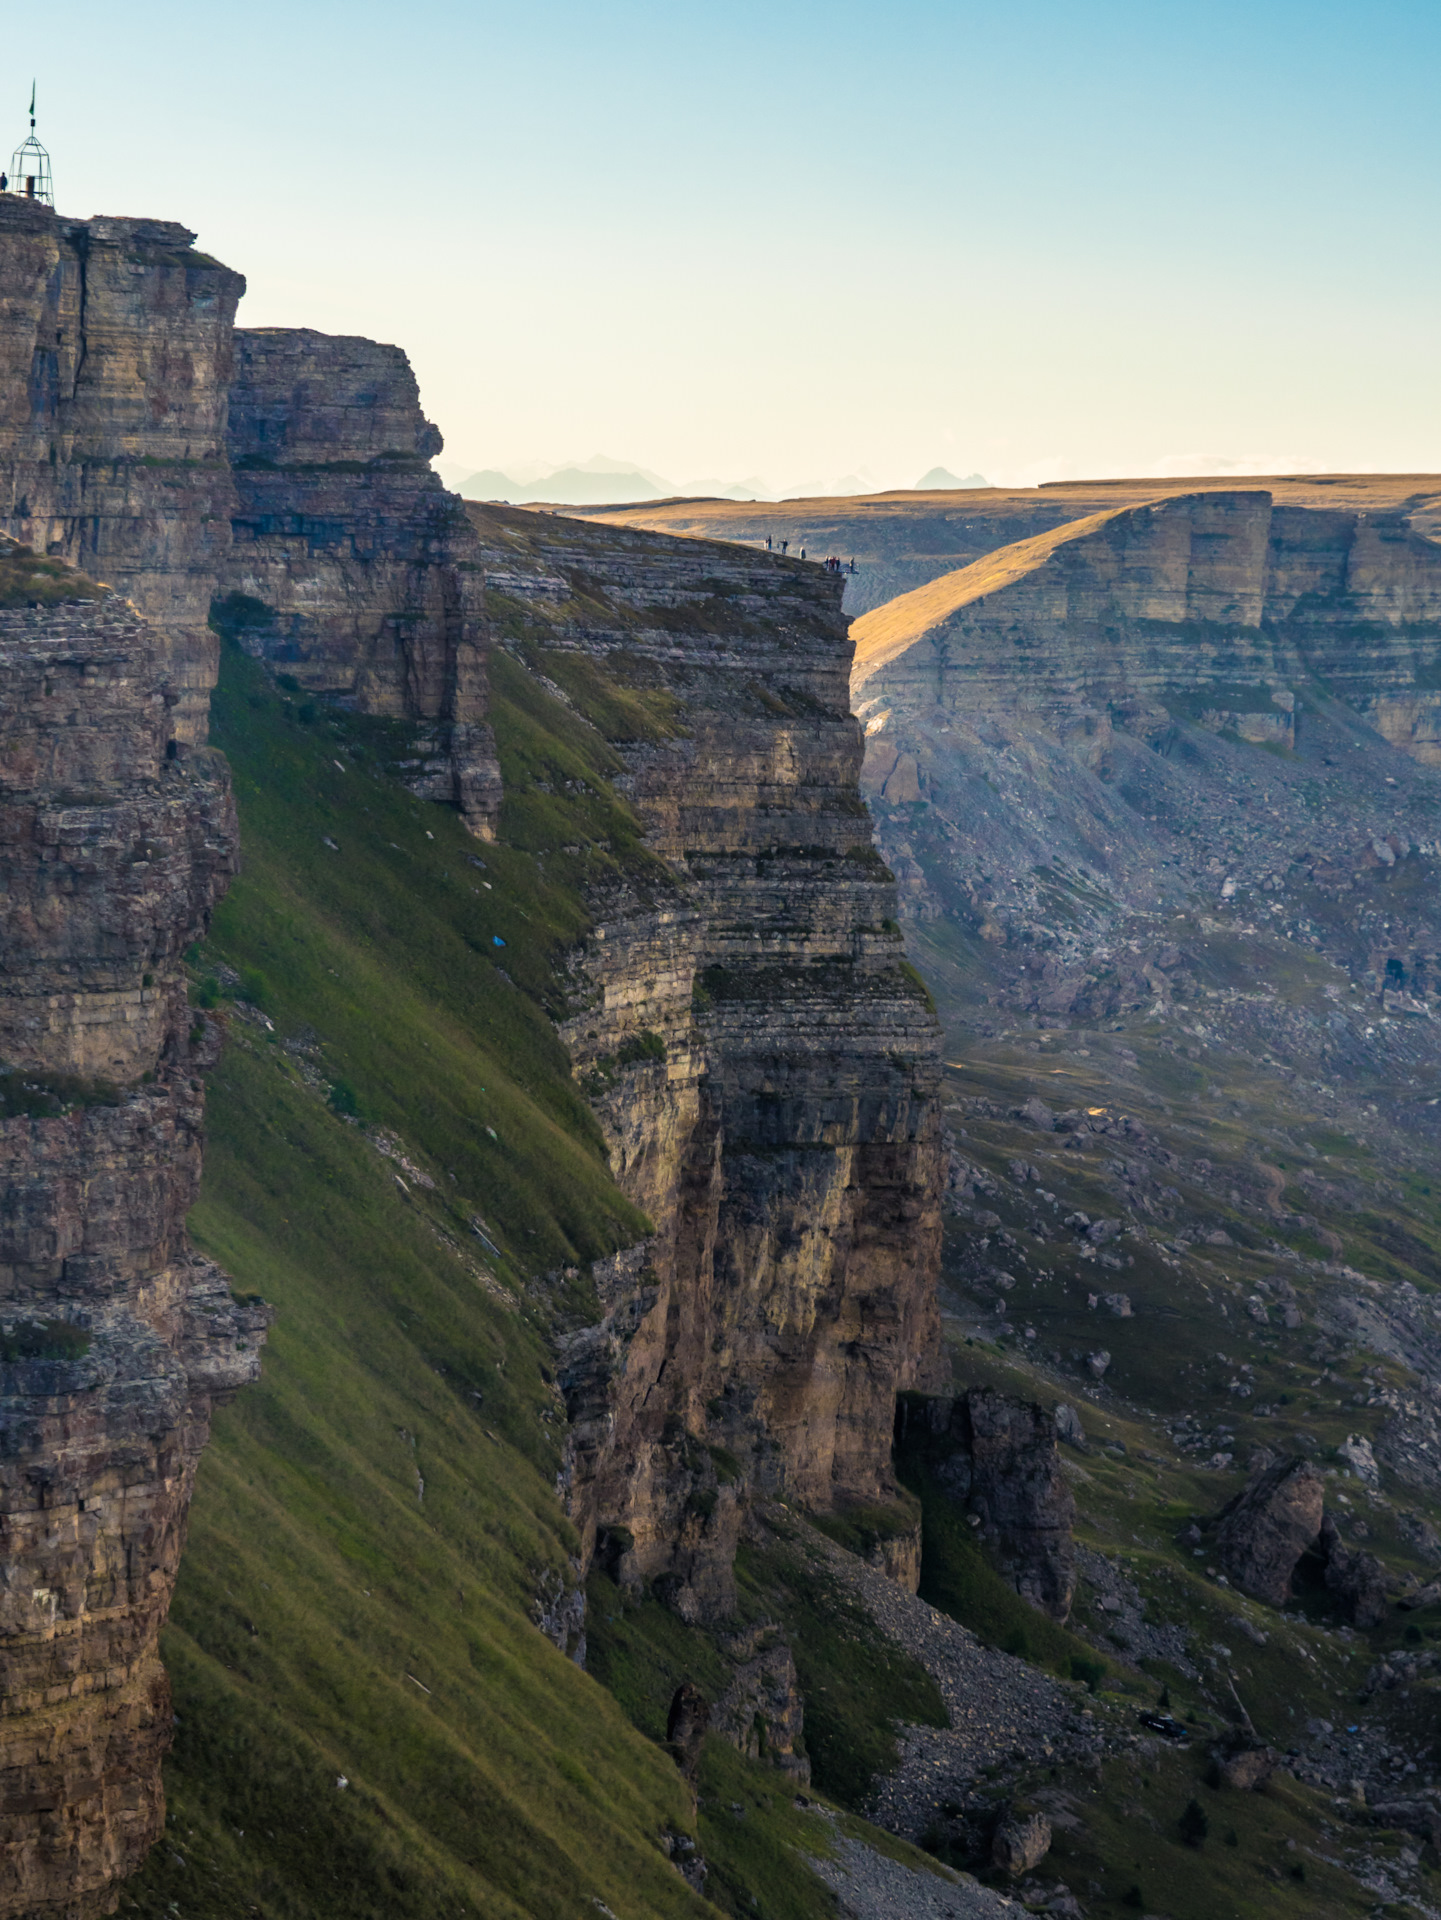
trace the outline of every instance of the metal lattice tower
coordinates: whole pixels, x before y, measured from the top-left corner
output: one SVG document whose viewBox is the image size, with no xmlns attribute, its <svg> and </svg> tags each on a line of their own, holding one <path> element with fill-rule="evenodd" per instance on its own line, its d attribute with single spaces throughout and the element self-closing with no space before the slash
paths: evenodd
<svg viewBox="0 0 1441 1920">
<path fill-rule="evenodd" d="M 38 140 L 35 131 L 35 85 L 33 81 L 29 115 L 30 133 L 12 155 L 8 181 L 9 191 L 50 207 L 54 205 L 53 186 L 48 152 Z"/>
</svg>

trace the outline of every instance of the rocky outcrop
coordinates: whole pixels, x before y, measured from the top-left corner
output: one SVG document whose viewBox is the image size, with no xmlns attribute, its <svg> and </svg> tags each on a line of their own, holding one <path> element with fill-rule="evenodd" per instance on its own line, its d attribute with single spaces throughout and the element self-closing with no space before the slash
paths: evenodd
<svg viewBox="0 0 1441 1920">
<path fill-rule="evenodd" d="M 993 1866 L 1013 1876 L 1017 1876 L 1034 1868 L 1048 1854 L 1053 1837 L 1051 1820 L 1044 1814 L 1036 1811 L 1028 1815 L 1012 1812 L 1004 1816 L 998 1824 L 992 1842 L 991 1857 Z"/>
<path fill-rule="evenodd" d="M 35 203 L 0 196 L 0 530 L 123 591 L 150 620 L 168 706 L 169 736 L 191 744 L 204 739 L 216 663 L 215 642 L 207 623 L 212 593 L 226 563 L 235 498 L 224 445 L 234 314 L 245 284 L 241 276 L 194 248 L 195 234 L 169 221 L 104 217 L 72 222 Z"/>
<path fill-rule="evenodd" d="M 953 1400 L 908 1396 L 897 1412 L 897 1446 L 918 1453 L 938 1484 L 969 1517 L 994 1561 L 1023 1597 L 1059 1622 L 1068 1619 L 1076 1581 L 1072 1537 L 1076 1507 L 1060 1463 L 1056 1417 L 1042 1407 L 987 1389 L 974 1389 Z"/>
<path fill-rule="evenodd" d="M 737 1663 L 734 1675 L 711 1717 L 711 1727 L 749 1757 L 773 1765 L 800 1785 L 810 1784 L 811 1768 L 803 1749 L 804 1710 L 792 1651 L 773 1623 L 760 1623 L 722 1641 L 723 1650 Z"/>
<path fill-rule="evenodd" d="M 221 1272 L 189 1250 L 184 1229 L 201 1171 L 204 1072 L 218 1051 L 218 1028 L 188 1008 L 180 954 L 201 932 L 235 865 L 235 826 L 226 768 L 217 753 L 173 740 L 169 647 L 121 598 L 9 548 L 0 570 L 0 1016 L 0 1915 L 83 1917 L 113 1910 L 116 1881 L 137 1866 L 164 1820 L 159 1765 L 170 1739 L 169 1690 L 156 1648 L 184 1538 L 189 1496 L 213 1404 L 255 1373 L 267 1314 L 257 1303 L 236 1303 Z"/>
<path fill-rule="evenodd" d="M 1322 1522 L 1320 1546 L 1325 1563 L 1325 1585 L 1336 1599 L 1343 1616 L 1351 1624 L 1365 1631 L 1379 1625 L 1386 1619 L 1390 1606 L 1388 1577 L 1383 1563 L 1373 1554 L 1348 1548 L 1342 1539 L 1334 1517 L 1328 1513 Z"/>
<path fill-rule="evenodd" d="M 1282 1607 L 1291 1596 L 1293 1575 L 1302 1555 L 1317 1544 L 1323 1521 L 1324 1483 L 1320 1470 L 1302 1456 L 1294 1456 L 1278 1462 L 1258 1475 L 1222 1511 L 1216 1536 L 1216 1554 L 1232 1583 L 1254 1597 Z"/>
<path fill-rule="evenodd" d="M 862 743 L 846 702 L 849 649 L 838 580 L 808 565 L 538 516 L 473 509 L 488 552 L 489 594 L 536 671 L 564 680 L 577 659 L 665 719 L 651 727 L 611 721 L 621 787 L 653 857 L 646 888 L 607 882 L 575 971 L 576 1013 L 565 1029 L 578 1077 L 593 1089 L 618 1182 L 655 1225 L 653 1238 L 597 1267 L 600 1320 L 569 1338 L 563 1378 L 572 1417 L 571 1505 L 587 1546 L 624 1582 L 655 1582 L 689 1618 L 723 1618 L 734 1606 L 730 1565 L 747 1503 L 759 1492 L 817 1509 L 894 1499 L 889 1440 L 896 1389 L 934 1379 L 939 1345 L 934 1281 L 939 1251 L 938 1029 L 922 985 L 902 964 L 891 877 L 875 853 L 856 783 Z"/>
<path fill-rule="evenodd" d="M 475 537 L 459 499 L 445 491 L 427 463 L 442 448 L 441 434 L 422 415 L 415 378 L 402 350 L 363 339 L 286 328 L 237 331 L 227 442 L 238 497 L 222 618 L 245 648 L 312 690 L 369 713 L 420 722 L 407 777 L 415 792 L 455 805 L 480 838 L 491 837 L 501 786 L 487 711 L 485 595 Z"/>
</svg>

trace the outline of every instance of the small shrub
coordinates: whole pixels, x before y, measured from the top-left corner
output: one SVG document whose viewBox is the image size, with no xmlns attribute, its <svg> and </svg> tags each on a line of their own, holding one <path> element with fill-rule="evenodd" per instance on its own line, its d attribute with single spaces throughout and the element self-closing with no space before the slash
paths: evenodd
<svg viewBox="0 0 1441 1920">
<path fill-rule="evenodd" d="M 1085 1684 L 1091 1693 L 1096 1694 L 1107 1670 L 1103 1663 L 1080 1656 L 1073 1656 L 1070 1663 L 1070 1677 Z"/>
<path fill-rule="evenodd" d="M 84 1357 L 91 1345 L 91 1334 L 85 1329 L 61 1320 L 23 1323 L 6 1333 L 0 1331 L 0 1361 L 11 1362 L 31 1360 L 73 1361 Z"/>
<path fill-rule="evenodd" d="M 211 974 L 201 982 L 196 990 L 195 999 L 196 1005 L 205 1010 L 212 1010 L 220 1005 L 222 994 L 218 978 Z"/>
<path fill-rule="evenodd" d="M 238 997 L 262 1009 L 270 1003 L 270 987 L 265 975 L 260 969 L 250 968 L 242 971 L 238 993 Z"/>
<path fill-rule="evenodd" d="M 329 1088 L 328 1103 L 333 1111 L 342 1117 L 357 1120 L 364 1117 L 363 1107 L 358 1093 L 350 1083 L 343 1079 L 337 1079 Z"/>
<path fill-rule="evenodd" d="M 664 1062 L 667 1050 L 663 1038 L 654 1032 L 644 1031 L 630 1037 L 622 1043 L 615 1057 L 621 1066 L 649 1062 Z"/>
<path fill-rule="evenodd" d="M 1181 1838 L 1185 1844 L 1199 1850 L 1203 1846 L 1209 1830 L 1209 1819 L 1199 1802 L 1193 1798 L 1187 1804 L 1178 1823 Z"/>
</svg>

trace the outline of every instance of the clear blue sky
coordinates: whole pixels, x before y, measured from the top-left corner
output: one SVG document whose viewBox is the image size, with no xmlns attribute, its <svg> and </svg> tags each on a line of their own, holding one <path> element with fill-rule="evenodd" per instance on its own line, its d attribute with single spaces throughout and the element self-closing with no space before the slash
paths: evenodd
<svg viewBox="0 0 1441 1920">
<path fill-rule="evenodd" d="M 1007 479 L 1240 467 L 1440 469 L 1441 7 L 1412 0 L 1218 0 L 1071 0 L 658 3 L 252 0 L 73 4 L 18 12 L 5 29 L 11 79 L 0 78 L 0 147 L 20 139 L 32 70 L 63 213 L 140 213 L 180 219 L 250 280 L 241 320 L 371 334 L 410 351 L 428 410 L 461 461 L 622 454 L 682 481 L 763 473 L 784 484 L 856 471 L 907 484 L 936 462 Z"/>
</svg>

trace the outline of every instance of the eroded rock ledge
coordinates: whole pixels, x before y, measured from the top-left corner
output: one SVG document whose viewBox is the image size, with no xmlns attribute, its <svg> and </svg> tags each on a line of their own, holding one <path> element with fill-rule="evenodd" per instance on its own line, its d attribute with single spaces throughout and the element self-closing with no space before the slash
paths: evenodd
<svg viewBox="0 0 1441 1920">
<path fill-rule="evenodd" d="M 224 1274 L 189 1249 L 184 1226 L 202 1167 L 203 1073 L 218 1051 L 218 1028 L 188 1008 L 179 956 L 203 929 L 234 868 L 236 836 L 228 773 L 218 753 L 173 743 L 165 646 L 125 601 L 77 579 L 75 600 L 16 608 L 34 565 L 8 548 L 0 563 L 0 978 L 0 1915 L 76 1919 L 113 1910 L 117 1880 L 134 1870 L 163 1824 L 160 1760 L 170 1741 L 169 1689 L 156 1646 L 178 1566 L 193 1478 L 214 1404 L 256 1373 L 267 1310 L 233 1300 Z"/>
</svg>

